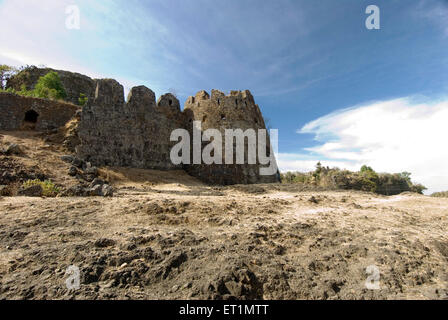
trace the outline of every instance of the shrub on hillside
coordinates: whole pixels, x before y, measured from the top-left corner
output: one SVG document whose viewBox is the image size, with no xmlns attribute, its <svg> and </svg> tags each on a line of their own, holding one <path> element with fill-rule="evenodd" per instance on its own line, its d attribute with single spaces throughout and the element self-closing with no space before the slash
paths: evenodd
<svg viewBox="0 0 448 320">
<path fill-rule="evenodd" d="M 40 77 L 35 87 L 34 91 L 34 96 L 40 98 L 53 99 L 57 100 L 66 98 L 67 95 L 59 76 L 56 72 L 49 72 L 44 76 Z"/>
<path fill-rule="evenodd" d="M 28 180 L 24 182 L 22 188 L 26 189 L 30 187 L 38 185 L 41 186 L 42 190 L 42 195 L 46 197 L 56 197 L 60 192 L 60 190 L 52 181 L 48 180 L 43 181 L 39 180 L 35 179 L 37 180 Z"/>
<path fill-rule="evenodd" d="M 84 106 L 86 105 L 88 101 L 88 97 L 85 94 L 81 93 L 79 99 L 78 97 L 78 102 L 79 106 Z"/>
<path fill-rule="evenodd" d="M 448 198 L 448 191 L 443 191 L 445 192 L 437 192 L 432 194 L 431 196 L 433 197 Z"/>
<path fill-rule="evenodd" d="M 23 85 L 22 84 L 20 92 L 12 88 L 11 87 L 6 89 L 0 90 L 2 92 L 10 93 L 28 97 L 34 97 L 35 95 L 33 91 L 31 90 L 27 90 L 25 85 Z"/>
<path fill-rule="evenodd" d="M 27 90 L 25 85 L 23 84 L 20 91 L 16 91 L 13 89 L 11 89 L 11 92 L 14 93 L 24 96 L 29 97 L 35 97 L 35 94 L 33 90 Z"/>
<path fill-rule="evenodd" d="M 12 93 L 28 97 L 33 97 L 56 100 L 62 100 L 66 98 L 67 94 L 58 74 L 55 72 L 49 72 L 44 76 L 40 77 L 34 89 L 35 90 L 28 90 L 25 84 L 21 84 L 21 89 L 18 91 L 10 87 L 6 89 L 0 91 L 5 92 Z M 20 77 L 25 79 L 29 74 L 28 69 L 26 68 L 15 77 Z M 81 95 L 79 101 L 85 103 L 87 102 L 87 98 L 85 95 Z"/>
<path fill-rule="evenodd" d="M 408 191 L 422 194 L 426 188 L 419 184 L 413 184 L 410 178 L 410 173 L 404 172 L 399 174 L 377 173 L 371 167 L 363 166 L 359 172 L 353 172 L 336 168 L 323 167 L 319 162 L 315 171 L 306 173 L 294 172 L 288 172 L 281 175 L 282 183 L 297 183 L 317 186 L 332 189 L 357 190 L 377 193 L 387 195 L 393 195 Z"/>
</svg>

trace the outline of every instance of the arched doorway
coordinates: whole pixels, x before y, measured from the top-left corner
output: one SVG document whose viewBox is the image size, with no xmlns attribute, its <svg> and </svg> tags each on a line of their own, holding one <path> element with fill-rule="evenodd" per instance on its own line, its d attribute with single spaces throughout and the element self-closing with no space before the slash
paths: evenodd
<svg viewBox="0 0 448 320">
<path fill-rule="evenodd" d="M 39 115 L 36 111 L 32 110 L 30 110 L 25 113 L 23 128 L 24 126 L 24 129 L 35 129 L 36 124 L 38 120 Z"/>
</svg>

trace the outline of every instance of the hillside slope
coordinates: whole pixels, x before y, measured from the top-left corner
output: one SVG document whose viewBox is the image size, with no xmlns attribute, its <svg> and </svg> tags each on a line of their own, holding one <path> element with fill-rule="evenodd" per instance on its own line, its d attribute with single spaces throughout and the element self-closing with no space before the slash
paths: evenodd
<svg viewBox="0 0 448 320">
<path fill-rule="evenodd" d="M 166 172 L 117 168 L 101 168 L 117 191 L 113 198 L 89 197 L 30 198 L 24 197 L 0 197 L 0 299 L 225 299 L 234 297 L 240 299 L 446 299 L 448 294 L 448 235 L 448 199 L 408 194 L 389 197 L 360 192 L 303 190 L 297 185 L 265 185 L 218 187 L 206 186 L 182 172 Z M 26 156 L 12 158 L 26 168 L 34 166 L 56 182 L 62 184 L 75 183 L 74 178 L 66 176 L 67 164 L 59 160 L 62 154 L 57 144 L 30 133 L 2 133 L 2 142 L 20 142 Z M 73 265 L 81 270 L 81 286 L 79 290 L 66 289 L 67 268 Z M 366 268 L 373 265 L 379 269 L 379 290 L 368 290 Z"/>
</svg>

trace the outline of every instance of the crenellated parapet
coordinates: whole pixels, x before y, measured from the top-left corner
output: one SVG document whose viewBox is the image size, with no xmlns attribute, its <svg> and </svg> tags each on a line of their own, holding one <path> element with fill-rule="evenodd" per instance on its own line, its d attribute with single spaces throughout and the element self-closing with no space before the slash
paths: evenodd
<svg viewBox="0 0 448 320">
<path fill-rule="evenodd" d="M 246 129 L 250 128 L 257 129 L 265 129 L 265 124 L 258 105 L 256 105 L 253 97 L 249 90 L 241 91 L 231 91 L 229 95 L 226 95 L 222 92 L 218 90 L 212 90 L 211 96 L 205 91 L 200 91 L 194 97 L 190 97 L 186 100 L 184 111 L 190 122 L 194 120 L 202 122 L 204 129 L 213 128 L 221 129 L 230 128 L 237 128 Z"/>
<path fill-rule="evenodd" d="M 156 169 L 178 169 L 182 167 L 171 164 L 170 151 L 173 144 L 169 138 L 172 131 L 183 126 L 183 120 L 178 101 L 173 95 L 164 95 L 157 104 L 154 92 L 148 88 L 141 86 L 132 88 L 128 96 L 127 103 L 124 99 L 123 87 L 114 80 L 98 80 L 95 94 L 95 98 L 84 107 L 78 127 L 78 134 L 80 143 L 76 148 L 76 153 L 82 158 L 91 162 L 96 165 L 121 166 Z"/>
<path fill-rule="evenodd" d="M 218 129 L 224 137 L 227 129 L 240 129 L 244 131 L 252 128 L 255 133 L 266 128 L 261 112 L 250 91 L 232 91 L 227 95 L 220 91 L 213 90 L 211 96 L 206 91 L 200 91 L 193 97 L 188 98 L 182 112 L 178 99 L 172 94 L 164 94 L 156 101 L 155 93 L 148 88 L 141 86 L 132 88 L 126 102 L 123 95 L 123 88 L 116 80 L 97 80 L 95 96 L 83 109 L 78 127 L 79 145 L 75 148 L 78 156 L 96 165 L 123 166 L 152 169 L 184 169 L 192 175 L 206 182 L 216 184 L 227 184 L 271 182 L 278 182 L 278 174 L 260 175 L 260 163 L 229 164 L 224 162 L 225 152 L 222 164 L 196 164 L 191 154 L 189 163 L 173 164 L 170 153 L 176 142 L 170 140 L 173 130 L 184 129 L 193 137 L 193 124 L 200 122 L 202 134 L 209 129 Z M 245 159 L 248 159 L 248 141 L 245 141 Z M 267 146 L 267 153 L 270 153 L 270 142 L 268 137 Z M 205 146 L 208 142 L 200 141 L 201 146 Z M 193 140 L 190 145 L 193 149 Z"/>
<path fill-rule="evenodd" d="M 250 91 L 232 91 L 226 94 L 218 90 L 212 90 L 211 95 L 204 91 L 200 91 L 194 96 L 188 97 L 182 112 L 179 100 L 171 93 L 165 94 L 156 99 L 156 94 L 150 89 L 144 86 L 138 86 L 131 89 L 126 100 L 123 86 L 114 79 L 92 79 L 78 74 L 56 70 L 68 92 L 68 100 L 76 102 L 81 93 L 86 94 L 87 102 L 71 125 L 65 146 L 79 157 L 97 166 L 111 166 L 166 170 L 175 169 L 184 169 L 192 175 L 208 183 L 224 185 L 233 184 L 266 183 L 279 181 L 278 171 L 267 174 L 260 174 L 267 164 L 260 161 L 263 154 L 269 160 L 272 153 L 270 140 L 262 114 Z M 0 109 L 4 109 L 4 116 L 0 120 L 0 129 L 16 129 L 24 124 L 28 114 L 36 118 L 32 128 L 41 129 L 63 126 L 75 113 L 78 107 L 72 105 L 47 100 L 27 98 L 3 93 L 0 97 Z M 28 68 L 8 82 L 9 87 L 25 86 L 32 89 L 40 76 L 52 69 Z M 188 135 L 189 154 L 179 162 L 173 161 L 171 152 L 179 141 L 172 141 L 172 133 L 179 130 Z M 221 141 L 226 138 L 231 130 L 230 142 L 213 148 L 209 153 L 214 161 L 197 161 L 197 154 L 201 160 L 214 138 L 208 137 L 211 132 L 218 133 Z M 265 141 L 264 145 L 257 144 L 261 139 Z M 263 137 L 258 136 L 260 131 L 264 133 Z M 226 145 L 232 152 L 227 153 Z M 199 151 L 194 157 L 193 150 Z M 251 139 L 255 135 L 257 139 Z"/>
</svg>

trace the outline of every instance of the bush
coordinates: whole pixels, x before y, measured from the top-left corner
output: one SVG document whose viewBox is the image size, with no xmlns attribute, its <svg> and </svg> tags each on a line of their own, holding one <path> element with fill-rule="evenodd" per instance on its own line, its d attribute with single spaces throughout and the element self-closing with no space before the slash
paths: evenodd
<svg viewBox="0 0 448 320">
<path fill-rule="evenodd" d="M 432 194 L 431 197 L 447 198 L 448 198 L 448 191 L 443 191 L 445 192 L 437 192 Z"/>
<path fill-rule="evenodd" d="M 39 98 L 54 99 L 56 100 L 61 99 L 65 99 L 67 95 L 58 74 L 55 72 L 49 72 L 44 76 L 40 77 L 35 87 L 34 91 L 34 96 Z"/>
<path fill-rule="evenodd" d="M 42 181 L 37 179 L 35 180 L 29 180 L 25 182 L 24 182 L 22 187 L 25 189 L 34 186 L 38 185 L 41 186 L 42 190 L 43 190 L 42 195 L 48 197 L 56 197 L 60 192 L 61 191 L 52 181 L 48 180 Z"/>
<path fill-rule="evenodd" d="M 11 87 L 3 90 L 0 90 L 2 92 L 10 93 L 28 97 L 33 97 L 35 96 L 33 91 L 31 90 L 27 90 L 25 85 L 23 85 L 22 84 L 20 92 L 12 88 Z"/>
<path fill-rule="evenodd" d="M 78 97 L 78 102 L 79 106 L 85 106 L 88 101 L 88 97 L 85 94 L 81 93 L 79 99 Z"/>
<path fill-rule="evenodd" d="M 427 188 L 421 184 L 413 184 L 410 191 L 415 193 L 422 194 L 423 194 L 424 191 L 428 189 Z"/>
<path fill-rule="evenodd" d="M 56 72 L 50 72 L 45 75 L 39 78 L 34 90 L 28 90 L 25 84 L 21 84 L 21 89 L 18 91 L 10 87 L 10 88 L 0 91 L 17 94 L 23 96 L 29 97 L 33 97 L 56 100 L 64 100 L 67 96 L 67 95 L 59 76 Z M 19 82 L 29 82 L 30 75 L 29 70 L 35 67 L 26 67 L 20 72 L 15 76 Z M 81 95 L 79 101 L 85 104 L 87 102 L 87 98 L 85 95 Z"/>
<path fill-rule="evenodd" d="M 319 162 L 315 171 L 306 173 L 294 172 L 288 172 L 281 175 L 282 183 L 292 183 L 309 184 L 331 189 L 356 190 L 371 192 L 386 195 L 393 195 L 408 191 L 422 194 L 426 188 L 419 184 L 413 184 L 410 177 L 412 174 L 405 172 L 397 174 L 377 173 L 370 167 L 364 165 L 359 172 L 353 172 L 336 168 L 323 167 Z"/>
<path fill-rule="evenodd" d="M 24 96 L 29 97 L 35 97 L 35 92 L 31 90 L 27 90 L 25 85 L 24 84 L 21 86 L 21 90 L 17 92 L 13 89 L 11 89 L 11 92 L 14 93 Z"/>
</svg>

